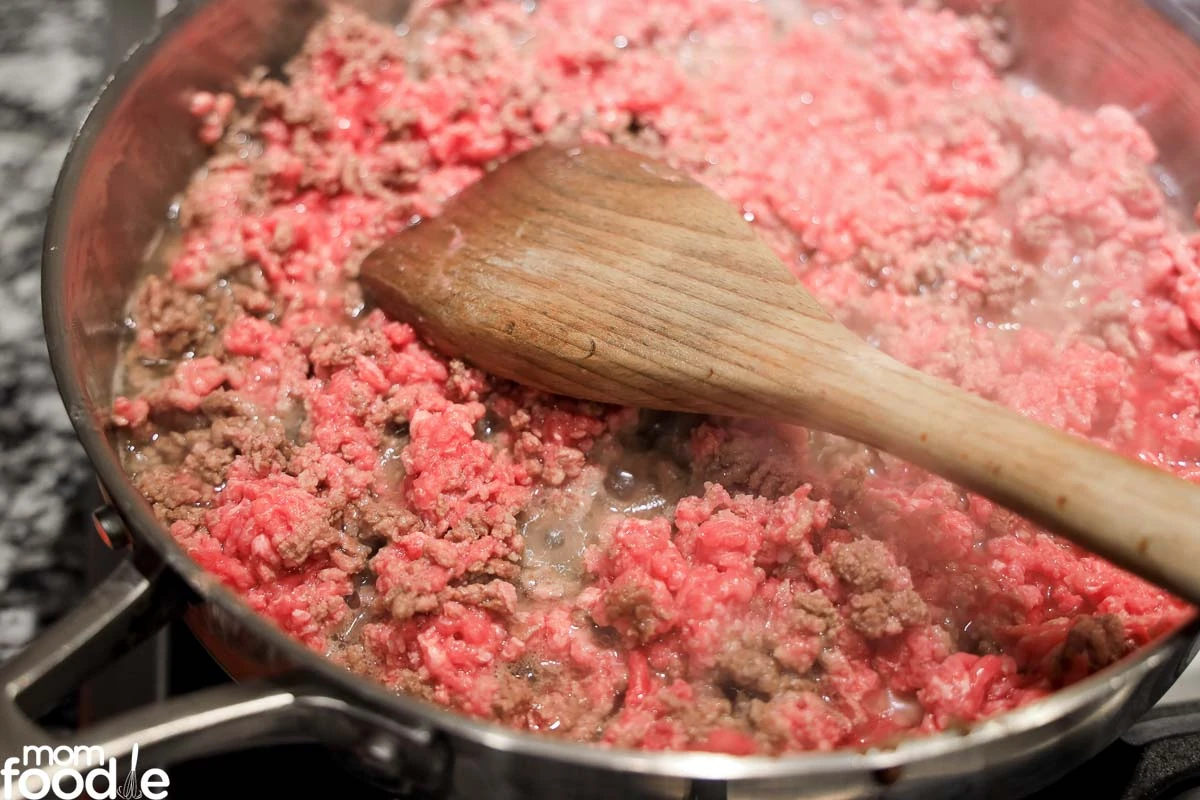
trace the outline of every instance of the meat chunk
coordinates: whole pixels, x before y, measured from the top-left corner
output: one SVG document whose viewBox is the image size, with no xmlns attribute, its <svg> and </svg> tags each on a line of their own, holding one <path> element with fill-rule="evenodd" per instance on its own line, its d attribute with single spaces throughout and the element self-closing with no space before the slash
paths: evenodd
<svg viewBox="0 0 1200 800">
<path fill-rule="evenodd" d="M 834 572 L 856 592 L 868 592 L 879 588 L 889 583 L 896 566 L 893 556 L 882 542 L 869 539 L 862 539 L 839 545 L 834 549 L 831 561 Z"/>
<path fill-rule="evenodd" d="M 780 683 L 780 669 L 775 659 L 766 653 L 746 647 L 736 647 L 721 656 L 718 667 L 722 680 L 737 688 L 768 697 L 776 692 Z"/>
<path fill-rule="evenodd" d="M 852 626 L 868 639 L 877 639 L 902 633 L 905 627 L 915 625 L 927 620 L 927 607 L 921 596 L 909 588 L 895 593 L 877 590 L 851 596 L 849 603 L 849 618 Z"/>
<path fill-rule="evenodd" d="M 159 276 L 149 276 L 142 285 L 135 299 L 133 317 L 143 347 L 156 352 L 162 357 L 178 357 L 194 349 L 214 333 L 212 302 L 203 295 L 188 290 Z"/>
<path fill-rule="evenodd" d="M 1060 676 L 1074 678 L 1089 674 L 1116 662 L 1130 653 L 1130 642 L 1120 618 L 1112 614 L 1082 616 L 1075 620 L 1057 654 L 1055 670 Z"/>
<path fill-rule="evenodd" d="M 135 479 L 136 485 L 151 505 L 156 515 L 169 524 L 180 521 L 195 525 L 202 524 L 205 509 L 211 498 L 211 489 L 201 484 L 198 479 L 169 466 L 161 466 L 141 472 Z"/>
</svg>

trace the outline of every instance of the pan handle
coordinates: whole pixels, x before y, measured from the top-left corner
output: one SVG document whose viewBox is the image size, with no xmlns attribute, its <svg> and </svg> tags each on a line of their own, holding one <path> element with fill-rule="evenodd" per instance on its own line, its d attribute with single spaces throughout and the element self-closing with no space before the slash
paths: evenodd
<svg viewBox="0 0 1200 800">
<path fill-rule="evenodd" d="M 450 767 L 449 749 L 433 731 L 407 725 L 336 696 L 301 675 L 213 687 L 122 714 L 67 736 L 56 735 L 35 723 L 68 689 L 178 616 L 186 609 L 191 591 L 157 560 L 135 550 L 71 612 L 0 667 L 0 767 L 13 770 L 0 773 L 0 796 L 7 786 L 11 797 L 46 797 L 41 781 L 71 770 L 82 776 L 96 769 L 109 771 L 119 781 L 171 763 L 261 745 L 313 741 L 349 751 L 380 780 L 395 788 L 434 794 L 443 789 Z M 74 784 L 64 777 L 65 789 Z"/>
</svg>

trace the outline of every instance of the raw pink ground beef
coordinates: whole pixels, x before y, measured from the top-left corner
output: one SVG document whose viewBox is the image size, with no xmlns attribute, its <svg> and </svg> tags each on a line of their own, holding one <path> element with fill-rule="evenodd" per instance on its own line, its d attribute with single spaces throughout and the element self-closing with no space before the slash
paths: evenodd
<svg viewBox="0 0 1200 800">
<path fill-rule="evenodd" d="M 899 734 L 936 731 L 1014 708 L 1086 676 L 1182 623 L 1190 607 L 986 501 L 884 454 L 826 435 L 718 420 L 662 417 L 537 395 L 438 356 L 402 322 L 364 307 L 354 277 L 362 256 L 385 237 L 426 216 L 500 160 L 546 140 L 614 142 L 671 161 L 734 202 L 825 305 L 878 346 L 912 365 L 1036 418 L 1193 479 L 1200 477 L 1200 243 L 1153 180 L 1154 145 L 1132 116 L 1117 107 L 1084 114 L 1007 81 L 1002 25 L 986 16 L 962 17 L 919 3 L 856 0 L 786 19 L 749 0 L 541 0 L 536 3 L 425 0 L 397 30 L 340 9 L 317 28 L 280 81 L 256 74 L 233 95 L 198 93 L 191 108 L 213 156 L 182 196 L 162 275 L 148 276 L 131 305 L 132 340 L 113 417 L 129 438 L 129 471 L 189 554 L 304 644 L 393 688 L 517 728 L 628 747 L 775 753 L 888 743 Z"/>
</svg>

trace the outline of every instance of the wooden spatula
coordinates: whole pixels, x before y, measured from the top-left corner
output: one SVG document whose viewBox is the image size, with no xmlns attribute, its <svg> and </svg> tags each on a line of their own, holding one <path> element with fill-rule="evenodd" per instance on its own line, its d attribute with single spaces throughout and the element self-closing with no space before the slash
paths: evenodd
<svg viewBox="0 0 1200 800">
<path fill-rule="evenodd" d="M 829 317 L 734 208 L 699 183 L 659 163 L 615 147 L 584 146 L 567 149 L 544 146 L 509 160 L 451 200 L 441 215 L 404 230 L 368 256 L 360 279 L 372 303 L 412 326 L 445 355 L 462 358 L 493 374 L 552 393 L 643 408 L 773 419 L 839 434 L 890 452 L 997 502 L 1195 603 L 1200 601 L 1200 487 L 1032 420 L 905 366 L 874 348 Z"/>
</svg>

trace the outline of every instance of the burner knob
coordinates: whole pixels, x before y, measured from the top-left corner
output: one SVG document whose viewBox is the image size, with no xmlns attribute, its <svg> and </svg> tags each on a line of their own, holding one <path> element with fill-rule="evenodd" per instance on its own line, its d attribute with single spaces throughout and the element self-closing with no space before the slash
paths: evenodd
<svg viewBox="0 0 1200 800">
<path fill-rule="evenodd" d="M 131 539 L 128 529 L 119 514 L 111 507 L 107 505 L 102 505 L 93 512 L 93 520 L 98 533 L 101 539 L 110 549 L 117 550 L 124 549 L 130 545 Z"/>
</svg>

